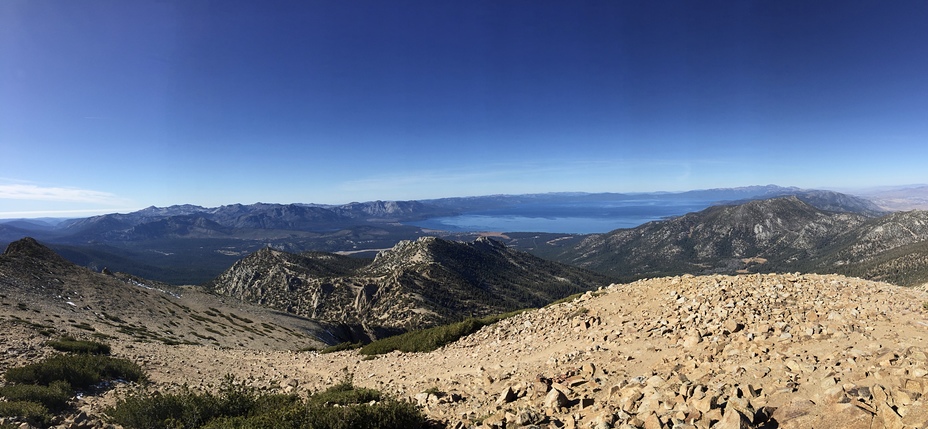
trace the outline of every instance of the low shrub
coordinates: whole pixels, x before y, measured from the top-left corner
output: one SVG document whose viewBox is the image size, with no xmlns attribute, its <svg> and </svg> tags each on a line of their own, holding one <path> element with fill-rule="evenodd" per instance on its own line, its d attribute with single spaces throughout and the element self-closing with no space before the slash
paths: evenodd
<svg viewBox="0 0 928 429">
<path fill-rule="evenodd" d="M 185 386 L 178 393 L 150 393 L 141 389 L 134 392 L 119 400 L 116 405 L 106 412 L 114 421 L 126 427 L 153 428 L 199 428 L 211 421 L 226 416 L 244 416 L 267 407 L 267 404 L 283 400 L 266 395 L 261 395 L 258 389 L 235 382 L 233 377 L 227 376 L 220 386 L 218 394 L 207 392 L 194 392 Z"/>
<path fill-rule="evenodd" d="M 338 384 L 330 387 L 324 391 L 316 393 L 309 398 L 310 404 L 335 404 L 343 406 L 347 405 L 368 403 L 372 401 L 380 401 L 382 398 L 381 392 L 373 389 L 354 387 L 351 375 L 346 375 L 344 379 Z"/>
<path fill-rule="evenodd" d="M 35 423 L 46 424 L 51 420 L 51 416 L 47 408 L 40 403 L 25 401 L 10 401 L 6 402 L 0 402 L 0 417 L 15 417 L 24 418 Z"/>
<path fill-rule="evenodd" d="M 70 353 L 81 353 L 101 355 L 106 355 L 110 354 L 111 348 L 108 344 L 101 343 L 93 341 L 79 340 L 75 339 L 72 337 L 62 337 L 55 341 L 50 341 L 45 344 L 59 351 Z"/>
<path fill-rule="evenodd" d="M 144 379 L 144 375 L 139 365 L 124 359 L 118 359 L 105 355 L 109 353 L 109 345 L 90 341 L 79 341 L 69 337 L 63 337 L 56 341 L 49 341 L 49 345 L 59 350 L 79 354 L 58 354 L 28 365 L 8 369 L 4 374 L 6 384 L 0 387 L 0 397 L 6 399 L 0 403 L 0 417 L 17 417 L 24 418 L 34 425 L 45 427 L 55 418 L 52 413 L 59 414 L 69 408 L 69 401 L 77 389 L 96 388 L 102 382 L 117 379 L 137 382 Z M 4 425 L 0 424 L 0 429 L 5 429 Z"/>
<path fill-rule="evenodd" d="M 152 394 L 142 391 L 137 391 L 119 400 L 115 406 L 105 412 L 115 422 L 126 427 L 145 428 L 197 428 L 218 415 L 218 406 L 215 396 L 207 394 L 197 394 L 186 390 L 180 393 L 162 394 Z"/>
<path fill-rule="evenodd" d="M 387 402 L 380 402 L 372 405 L 366 404 L 347 407 L 307 407 L 296 405 L 276 410 L 270 413 L 245 417 L 222 417 L 211 422 L 203 429 L 370 429 L 427 428 L 431 427 L 429 422 L 425 420 L 412 404 L 392 400 Z"/>
<path fill-rule="evenodd" d="M 526 310 L 520 310 L 513 312 L 479 318 L 469 318 L 464 321 L 422 330 L 414 331 L 374 341 L 362 347 L 360 353 L 366 355 L 372 355 L 389 353 L 393 351 L 412 352 L 430 352 L 475 332 L 483 327 L 518 314 Z"/>
<path fill-rule="evenodd" d="M 45 386 L 49 386 L 56 381 L 65 381 L 74 389 L 86 389 L 94 386 L 106 380 L 114 380 L 118 379 L 135 382 L 140 381 L 144 378 L 144 374 L 138 365 L 130 361 L 106 356 L 84 354 L 70 355 L 63 354 L 51 356 L 42 361 L 21 367 L 11 368 L 6 371 L 5 377 L 8 382 L 23 384 L 35 384 Z"/>
<path fill-rule="evenodd" d="M 361 343 L 344 342 L 332 346 L 326 347 L 319 352 L 324 354 L 328 353 L 332 353 L 340 351 L 347 350 L 356 349 L 361 347 Z"/>
<path fill-rule="evenodd" d="M 315 406 L 307 409 L 307 420 L 312 423 L 301 428 L 340 429 L 383 429 L 406 428 L 430 428 L 430 423 L 418 410 L 412 403 L 388 399 L 374 404 L 363 404 L 347 407 Z"/>
<path fill-rule="evenodd" d="M 349 376 L 337 385 L 311 396 L 305 401 L 295 395 L 276 394 L 235 383 L 229 376 L 217 394 L 192 392 L 188 389 L 173 394 L 153 394 L 140 390 L 120 400 L 106 412 L 115 423 L 128 427 L 160 429 L 226 428 L 239 429 L 340 429 L 359 428 L 363 429 L 428 428 L 430 423 L 413 404 L 386 397 L 376 390 L 354 387 Z"/>
<path fill-rule="evenodd" d="M 0 395 L 10 401 L 29 402 L 42 404 L 48 411 L 60 411 L 66 408 L 72 392 L 71 386 L 65 382 L 61 381 L 57 381 L 48 386 L 44 386 L 28 384 L 16 384 L 0 387 Z"/>
</svg>

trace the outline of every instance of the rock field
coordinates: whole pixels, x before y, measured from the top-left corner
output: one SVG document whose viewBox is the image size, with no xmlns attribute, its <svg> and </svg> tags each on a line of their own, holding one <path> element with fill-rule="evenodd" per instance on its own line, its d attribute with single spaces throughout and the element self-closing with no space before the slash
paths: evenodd
<svg viewBox="0 0 928 429">
<path fill-rule="evenodd" d="M 290 392 L 304 393 L 323 389 L 350 372 L 357 385 L 381 389 L 419 403 L 426 414 L 454 428 L 750 428 L 928 428 L 928 312 L 923 308 L 928 292 L 833 275 L 778 274 L 766 275 L 679 277 L 643 280 L 586 293 L 578 299 L 513 316 L 433 353 L 393 353 L 369 359 L 352 350 L 330 354 L 133 342 L 114 342 L 114 354 L 141 363 L 158 389 L 170 389 L 183 383 L 196 387 L 217 386 L 226 374 Z M 0 361 L 4 368 L 36 359 L 42 353 L 41 336 L 4 321 L 0 335 L 8 349 Z M 126 386 L 99 397 L 83 397 L 80 409 L 86 418 L 61 422 L 61 427 L 102 427 L 98 413 Z"/>
</svg>

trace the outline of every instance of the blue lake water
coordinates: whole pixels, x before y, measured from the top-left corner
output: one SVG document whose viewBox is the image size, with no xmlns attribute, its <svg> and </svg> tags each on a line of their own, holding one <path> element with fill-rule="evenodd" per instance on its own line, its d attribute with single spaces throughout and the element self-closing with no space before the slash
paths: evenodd
<svg viewBox="0 0 928 429">
<path fill-rule="evenodd" d="M 456 216 L 435 218 L 408 223 L 419 227 L 456 232 L 477 232 L 481 231 L 575 233 L 579 234 L 602 233 L 622 228 L 633 228 L 650 221 L 660 220 L 704 209 L 713 203 L 707 201 L 650 201 L 607 202 L 596 204 L 585 203 L 581 204 L 540 205 L 528 205 L 463 214 Z"/>
</svg>

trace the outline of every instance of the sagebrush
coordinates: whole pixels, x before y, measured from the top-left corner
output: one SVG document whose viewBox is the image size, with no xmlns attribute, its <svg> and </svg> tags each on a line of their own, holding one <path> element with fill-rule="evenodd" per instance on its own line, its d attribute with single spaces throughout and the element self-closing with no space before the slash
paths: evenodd
<svg viewBox="0 0 928 429">
<path fill-rule="evenodd" d="M 175 393 L 154 394 L 141 389 L 119 400 L 107 413 L 115 423 L 128 427 L 159 429 L 229 428 L 248 429 L 377 429 L 424 428 L 433 426 L 413 404 L 386 396 L 377 390 L 355 387 L 349 378 L 326 390 L 303 399 L 298 396 L 275 393 L 236 382 L 233 378 L 227 377 L 216 394 L 208 392 L 196 392 L 186 387 Z"/>
</svg>

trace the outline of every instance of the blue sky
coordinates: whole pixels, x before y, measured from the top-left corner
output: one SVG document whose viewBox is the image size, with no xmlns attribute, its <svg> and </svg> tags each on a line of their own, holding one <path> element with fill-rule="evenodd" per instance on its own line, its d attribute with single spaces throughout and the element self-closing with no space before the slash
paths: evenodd
<svg viewBox="0 0 928 429">
<path fill-rule="evenodd" d="M 668 191 L 767 184 L 813 188 L 848 188 L 928 182 L 928 1 L 820 1 L 350 1 L 85 1 L 7 0 L 0 2 L 0 217 L 79 215 L 188 203 L 209 206 L 262 201 L 331 203 L 563 191 L 613 192 Z"/>
</svg>

